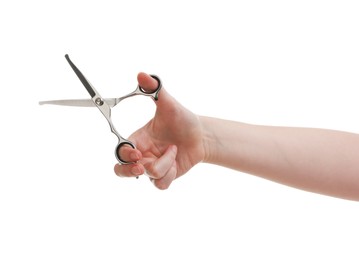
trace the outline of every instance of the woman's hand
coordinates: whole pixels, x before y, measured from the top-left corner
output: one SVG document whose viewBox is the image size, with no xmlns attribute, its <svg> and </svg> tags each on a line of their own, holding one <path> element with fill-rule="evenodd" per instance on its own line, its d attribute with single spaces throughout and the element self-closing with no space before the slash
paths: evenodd
<svg viewBox="0 0 359 260">
<path fill-rule="evenodd" d="M 205 155 L 202 126 L 198 116 L 194 114 L 185 108 L 172 97 L 162 88 L 159 93 L 159 99 L 155 102 L 157 107 L 155 115 L 147 124 L 132 134 L 128 139 L 136 145 L 137 149 L 127 146 L 120 149 L 120 156 L 123 160 L 135 163 L 124 165 L 116 164 L 114 170 L 118 176 L 129 177 L 139 176 L 146 173 L 154 184 L 159 189 L 167 189 L 174 179 L 184 174 L 196 164 L 200 162 L 204 159 Z M 152 91 L 157 88 L 158 82 L 146 73 L 139 73 L 137 78 L 140 86 L 145 90 Z"/>
</svg>

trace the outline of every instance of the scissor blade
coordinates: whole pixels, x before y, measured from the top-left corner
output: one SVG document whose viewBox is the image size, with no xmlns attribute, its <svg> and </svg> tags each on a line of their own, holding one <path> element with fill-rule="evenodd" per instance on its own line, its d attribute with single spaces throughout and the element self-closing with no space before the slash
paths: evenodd
<svg viewBox="0 0 359 260">
<path fill-rule="evenodd" d="M 60 100 L 40 101 L 39 104 L 42 105 L 48 105 L 46 104 L 53 105 L 67 106 L 86 107 L 94 107 L 96 106 L 94 102 L 90 99 L 70 99 L 66 100 Z M 103 100 L 112 108 L 113 107 L 118 103 L 116 98 L 108 98 Z"/>
<path fill-rule="evenodd" d="M 74 64 L 70 59 L 68 54 L 66 54 L 65 57 L 70 65 L 74 71 L 75 73 L 83 84 L 86 89 L 92 98 L 96 95 L 96 92 L 89 82 L 82 73 Z"/>
</svg>

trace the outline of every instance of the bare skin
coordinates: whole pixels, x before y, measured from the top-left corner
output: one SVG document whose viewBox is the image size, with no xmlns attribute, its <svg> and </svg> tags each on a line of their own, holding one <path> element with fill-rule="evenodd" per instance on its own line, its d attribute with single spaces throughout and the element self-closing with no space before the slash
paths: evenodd
<svg viewBox="0 0 359 260">
<path fill-rule="evenodd" d="M 136 150 L 129 147 L 122 148 L 120 154 L 122 159 L 136 163 L 128 165 L 115 165 L 115 171 L 118 176 L 133 177 L 146 173 L 158 189 L 165 189 L 169 187 L 173 180 L 189 171 L 192 167 L 201 162 L 205 162 L 219 165 L 258 176 L 290 186 L 309 191 L 341 198 L 359 201 L 359 134 L 331 130 L 307 128 L 284 127 L 251 125 L 243 123 L 196 115 L 185 108 L 167 93 L 165 89 L 161 89 L 155 116 L 146 125 L 135 132 L 128 138 L 138 146 Z M 157 88 L 157 81 L 144 73 L 138 73 L 138 82 L 144 89 L 153 90 Z"/>
</svg>

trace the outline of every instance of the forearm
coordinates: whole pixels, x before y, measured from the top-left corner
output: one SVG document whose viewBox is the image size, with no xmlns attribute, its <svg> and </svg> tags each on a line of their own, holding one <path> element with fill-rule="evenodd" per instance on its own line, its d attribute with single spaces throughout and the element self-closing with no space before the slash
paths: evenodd
<svg viewBox="0 0 359 260">
<path fill-rule="evenodd" d="M 252 174 L 284 184 L 306 190 L 349 199 L 359 200 L 359 135 L 355 134 L 337 131 L 318 129 L 250 125 L 237 122 L 205 117 L 200 117 L 203 126 L 206 155 L 205 162 L 216 164 Z"/>
</svg>

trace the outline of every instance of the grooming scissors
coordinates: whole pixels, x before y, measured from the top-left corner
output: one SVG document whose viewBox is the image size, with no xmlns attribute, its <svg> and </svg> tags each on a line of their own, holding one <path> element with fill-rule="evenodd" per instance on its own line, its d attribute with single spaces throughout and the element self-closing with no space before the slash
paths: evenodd
<svg viewBox="0 0 359 260">
<path fill-rule="evenodd" d="M 149 96 L 154 100 L 157 101 L 159 92 L 162 86 L 161 81 L 158 76 L 153 75 L 149 75 L 153 78 L 158 82 L 158 87 L 153 91 L 145 91 L 139 84 L 134 91 L 124 96 L 118 98 L 114 98 L 104 99 L 85 77 L 69 58 L 68 54 L 66 54 L 65 57 L 75 73 L 78 77 L 90 95 L 91 99 L 54 100 L 50 101 L 40 101 L 39 103 L 40 105 L 47 104 L 59 105 L 74 106 L 81 106 L 85 107 L 96 106 L 101 112 L 109 123 L 111 131 L 118 139 L 118 143 L 115 150 L 115 156 L 119 163 L 124 164 L 131 164 L 131 162 L 128 162 L 121 159 L 119 153 L 120 148 L 125 145 L 128 145 L 135 149 L 137 148 L 132 142 L 122 137 L 115 128 L 112 122 L 111 117 L 111 109 L 123 100 L 130 97 L 138 95 Z"/>
</svg>

